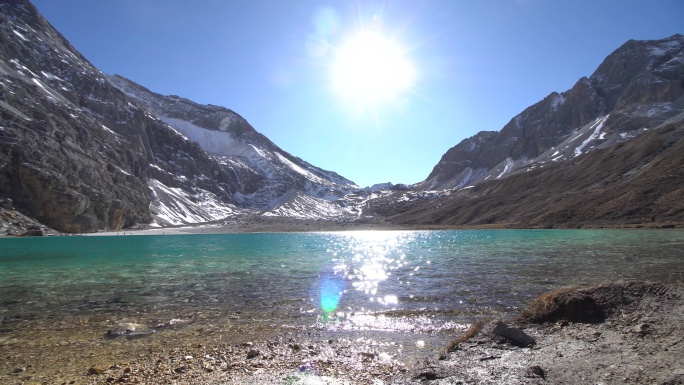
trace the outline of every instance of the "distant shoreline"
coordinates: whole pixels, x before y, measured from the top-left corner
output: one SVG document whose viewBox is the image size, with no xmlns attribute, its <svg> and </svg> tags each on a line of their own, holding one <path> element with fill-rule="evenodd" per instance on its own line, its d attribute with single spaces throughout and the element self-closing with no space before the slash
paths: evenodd
<svg viewBox="0 0 684 385">
<path fill-rule="evenodd" d="M 275 218 L 266 220 L 262 218 L 245 218 L 222 224 L 207 224 L 185 225 L 144 229 L 127 229 L 115 231 L 111 230 L 80 234 L 90 236 L 141 235 L 208 234 L 270 233 L 336 231 L 381 231 L 404 230 L 467 230 L 540 229 L 643 229 L 647 230 L 662 229 L 684 229 L 684 223 L 660 223 L 607 225 L 603 224 L 560 224 L 552 226 L 524 226 L 512 224 L 456 225 L 412 224 L 397 224 L 386 222 L 340 222 L 316 220 L 305 220 L 282 218 Z"/>
<path fill-rule="evenodd" d="M 67 236 L 111 236 L 134 235 L 167 235 L 190 234 L 228 234 L 251 233 L 272 233 L 338 231 L 381 231 L 404 230 L 461 230 L 546 229 L 642 229 L 646 230 L 667 229 L 684 229 L 684 222 L 662 222 L 609 224 L 603 223 L 562 223 L 551 225 L 535 226 L 516 223 L 501 223 L 474 225 L 411 224 L 400 224 L 388 222 L 372 221 L 348 221 L 350 222 L 307 219 L 245 217 L 234 219 L 227 219 L 217 223 L 190 224 L 140 229 L 102 230 L 90 233 L 59 233 L 47 232 L 48 236 L 62 235 Z M 0 234 L 0 238 L 26 237 L 14 234 Z"/>
</svg>

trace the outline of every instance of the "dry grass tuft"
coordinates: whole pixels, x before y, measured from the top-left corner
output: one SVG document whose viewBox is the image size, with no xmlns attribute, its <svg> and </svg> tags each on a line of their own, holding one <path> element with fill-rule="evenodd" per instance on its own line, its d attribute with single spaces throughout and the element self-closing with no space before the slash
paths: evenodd
<svg viewBox="0 0 684 385">
<path fill-rule="evenodd" d="M 452 352 L 457 349 L 459 344 L 467 341 L 477 335 L 485 324 L 491 320 L 489 319 L 483 319 L 476 322 L 472 323 L 466 331 L 462 335 L 455 339 L 450 342 L 446 347 L 446 352 Z"/>
<path fill-rule="evenodd" d="M 567 288 L 564 288 L 545 293 L 532 300 L 528 309 L 522 311 L 522 315 L 524 319 L 535 320 L 547 319 L 553 313 L 559 309 L 559 297 L 564 295 L 577 289 L 577 287 L 571 287 Z"/>
</svg>

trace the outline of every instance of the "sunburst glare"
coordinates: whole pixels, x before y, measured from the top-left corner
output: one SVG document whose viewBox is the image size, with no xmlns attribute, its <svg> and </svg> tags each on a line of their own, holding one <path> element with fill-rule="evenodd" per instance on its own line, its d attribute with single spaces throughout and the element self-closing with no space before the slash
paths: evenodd
<svg viewBox="0 0 684 385">
<path fill-rule="evenodd" d="M 331 70 L 332 79 L 331 84 L 333 90 L 342 102 L 355 108 L 360 111 L 367 109 L 374 109 L 396 100 L 414 85 L 417 75 L 416 69 L 409 59 L 407 52 L 396 39 L 389 38 L 374 30 L 362 30 L 344 40 L 336 50 Z"/>
</svg>

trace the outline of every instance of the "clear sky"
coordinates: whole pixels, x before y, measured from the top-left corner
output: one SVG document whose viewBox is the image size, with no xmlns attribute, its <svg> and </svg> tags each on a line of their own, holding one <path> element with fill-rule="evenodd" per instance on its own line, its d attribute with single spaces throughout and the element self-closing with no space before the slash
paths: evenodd
<svg viewBox="0 0 684 385">
<path fill-rule="evenodd" d="M 272 0 L 33 0 L 40 12 L 87 58 L 104 73 L 122 75 L 158 93 L 178 95 L 203 104 L 222 105 L 238 113 L 281 148 L 319 167 L 335 171 L 362 186 L 383 182 L 412 183 L 424 180 L 446 150 L 482 130 L 500 130 L 511 118 L 554 91 L 567 91 L 581 76 L 589 76 L 606 56 L 630 39 L 658 39 L 684 32 L 684 0 L 633 1 L 629 0 L 380 0 L 376 1 Z"/>
</svg>

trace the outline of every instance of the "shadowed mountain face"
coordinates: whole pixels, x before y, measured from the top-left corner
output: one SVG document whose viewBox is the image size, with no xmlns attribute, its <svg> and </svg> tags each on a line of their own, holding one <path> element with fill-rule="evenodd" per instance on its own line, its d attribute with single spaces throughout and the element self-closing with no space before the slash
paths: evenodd
<svg viewBox="0 0 684 385">
<path fill-rule="evenodd" d="M 513 174 L 546 167 L 553 163 L 571 159 L 596 149 L 606 148 L 631 139 L 671 118 L 684 110 L 684 36 L 676 35 L 666 39 L 654 41 L 629 41 L 606 58 L 590 78 L 581 78 L 573 88 L 560 94 L 555 92 L 516 116 L 498 132 L 485 131 L 463 141 L 446 152 L 425 181 L 415 186 L 422 190 L 434 190 L 460 188 L 486 181 L 503 178 Z"/>
<path fill-rule="evenodd" d="M 286 197 L 315 196 L 323 205 L 357 188 L 353 183 L 334 173 L 321 170 L 281 150 L 232 111 L 217 106 L 202 106 L 178 97 L 162 97 L 120 77 L 108 77 L 95 68 L 66 41 L 38 12 L 28 1 L 14 0 L 0 2 L 0 197 L 11 199 L 15 208 L 49 226 L 64 232 L 86 232 L 102 229 L 119 229 L 152 222 L 160 225 L 205 222 L 243 213 L 247 209 L 271 209 Z M 203 142 L 193 134 L 215 134 L 213 140 Z M 131 97 L 119 89 L 139 91 Z"/>
<path fill-rule="evenodd" d="M 0 132 L 0 191 L 4 197 L 11 198 L 16 208 L 52 227 L 66 231 L 90 231 L 100 228 L 116 229 L 151 220 L 148 209 L 151 197 L 146 184 L 148 165 L 152 160 L 153 131 L 165 129 L 146 117 L 141 109 L 127 105 L 125 96 L 107 83 L 104 77 L 40 16 L 31 4 L 21 1 L 3 1 L 0 5 L 0 112 L 2 116 Z M 119 118 L 136 121 L 137 127 L 117 124 Z"/>
</svg>

